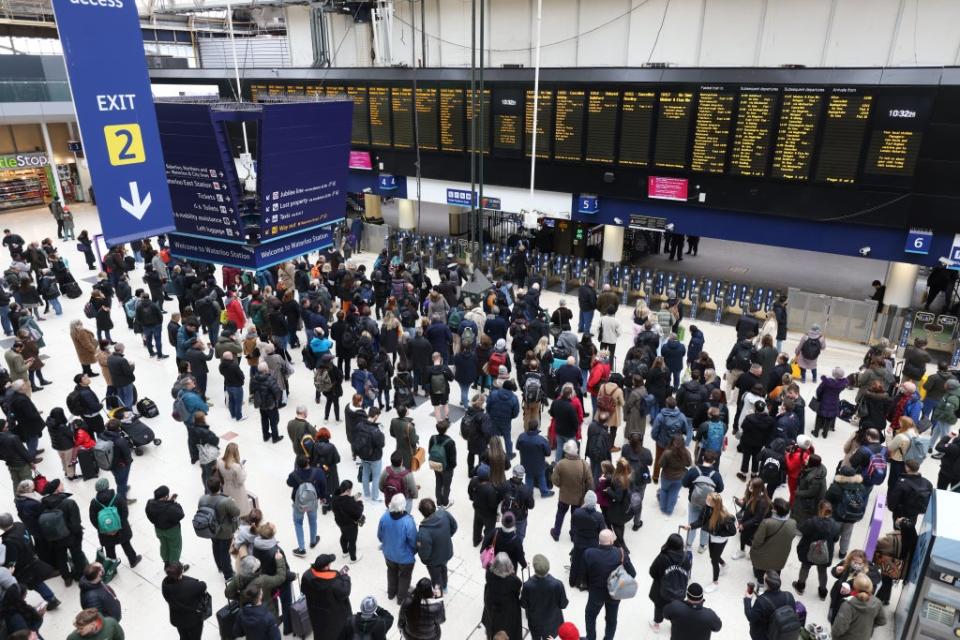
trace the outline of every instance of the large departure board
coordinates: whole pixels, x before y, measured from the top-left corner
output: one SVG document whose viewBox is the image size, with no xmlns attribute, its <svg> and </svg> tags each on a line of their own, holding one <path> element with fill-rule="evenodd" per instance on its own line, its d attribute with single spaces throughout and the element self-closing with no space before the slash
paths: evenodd
<svg viewBox="0 0 960 640">
<path fill-rule="evenodd" d="M 392 143 L 392 135 L 390 105 L 390 93 L 388 87 L 378 86 L 372 86 L 368 88 L 369 96 L 370 131 L 371 145 L 375 147 L 390 147 Z"/>
<path fill-rule="evenodd" d="M 520 156 L 522 141 L 522 109 L 523 93 L 521 89 L 504 89 L 498 91 L 492 105 L 493 115 L 493 147 L 501 155 Z"/>
<path fill-rule="evenodd" d="M 354 104 L 353 108 L 351 142 L 352 144 L 365 146 L 370 143 L 368 104 L 367 88 L 352 86 L 346 88 L 346 94 L 352 99 Z"/>
<path fill-rule="evenodd" d="M 773 87 L 741 87 L 738 112 L 734 130 L 733 144 L 729 171 L 731 175 L 750 177 L 762 177 L 766 176 L 770 150 L 775 108 L 780 89 Z"/>
<path fill-rule="evenodd" d="M 642 90 L 638 91 L 624 91 L 622 96 L 619 159 L 620 165 L 645 166 L 649 165 L 651 130 L 656 100 L 656 93 L 652 90 Z"/>
<path fill-rule="evenodd" d="M 863 142 L 870 116 L 873 99 L 873 95 L 867 95 L 855 88 L 838 88 L 832 89 L 826 108 L 824 129 L 815 174 L 816 181 L 838 184 L 853 184 L 857 176 Z"/>
<path fill-rule="evenodd" d="M 415 135 L 413 117 L 413 87 L 392 87 L 391 92 L 391 109 L 393 125 L 393 135 L 394 147 L 400 149 L 412 149 L 415 145 Z"/>
<path fill-rule="evenodd" d="M 868 147 L 864 172 L 870 174 L 884 176 L 909 176 L 913 174 L 919 154 L 922 138 L 922 129 L 929 114 L 931 100 L 925 97 L 911 96 L 886 96 L 878 101 L 876 115 L 874 119 L 872 133 Z"/>
<path fill-rule="evenodd" d="M 692 171 L 707 173 L 723 173 L 730 140 L 734 98 L 734 94 L 723 87 L 702 87 L 699 94 L 691 166 Z"/>
<path fill-rule="evenodd" d="M 687 168 L 687 156 L 689 144 L 689 135 L 694 94 L 693 91 L 662 91 L 659 98 L 658 113 L 654 158 L 654 165 L 659 168 L 677 169 L 681 170 Z"/>
<path fill-rule="evenodd" d="M 418 87 L 415 100 L 417 136 L 421 149 L 431 151 L 439 150 L 438 105 L 437 88 L 430 88 Z"/>
<path fill-rule="evenodd" d="M 620 96 L 618 91 L 589 91 L 587 107 L 588 121 L 586 156 L 586 161 L 607 164 L 613 164 L 615 160 L 616 123 Z"/>
<path fill-rule="evenodd" d="M 556 95 L 554 138 L 554 158 L 560 160 L 579 161 L 583 159 L 583 132 L 586 92 L 582 90 L 557 90 Z"/>
<path fill-rule="evenodd" d="M 549 158 L 553 130 L 554 96 L 553 91 L 548 89 L 540 89 L 537 107 L 537 158 Z M 525 145 L 525 155 L 529 157 L 532 153 L 534 101 L 534 94 L 533 90 L 527 90 L 526 97 L 524 123 Z"/>
<path fill-rule="evenodd" d="M 772 172 L 773 177 L 788 180 L 805 180 L 809 178 L 820 112 L 823 102 L 823 88 L 799 88 L 785 87 L 776 140 Z"/>
<path fill-rule="evenodd" d="M 465 150 L 464 126 L 465 110 L 463 90 L 458 88 L 443 87 L 439 88 L 439 100 L 440 144 L 443 151 L 460 152 Z"/>
<path fill-rule="evenodd" d="M 476 145 L 483 154 L 488 154 L 490 150 L 491 124 L 491 90 L 485 88 L 481 94 L 478 89 L 475 100 L 471 100 L 470 91 L 466 90 L 466 138 L 468 147 L 471 143 L 474 101 L 476 102 L 478 111 L 483 115 L 482 120 L 478 117 L 476 132 L 477 140 Z M 517 148 L 519 151 L 519 111 L 516 122 L 516 134 Z"/>
</svg>

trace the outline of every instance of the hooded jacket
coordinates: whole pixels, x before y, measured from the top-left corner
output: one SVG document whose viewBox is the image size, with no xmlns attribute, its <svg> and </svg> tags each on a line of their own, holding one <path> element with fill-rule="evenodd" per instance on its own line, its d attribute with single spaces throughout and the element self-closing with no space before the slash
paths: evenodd
<svg viewBox="0 0 960 640">
<path fill-rule="evenodd" d="M 684 435 L 685 442 L 688 446 L 692 438 L 692 429 L 689 420 L 678 408 L 668 408 L 661 409 L 654 421 L 651 435 L 658 446 L 664 449 L 668 447 L 674 435 Z"/>
<path fill-rule="evenodd" d="M 849 596 L 842 603 L 832 624 L 831 633 L 833 640 L 868 640 L 872 637 L 875 627 L 887 625 L 887 618 L 882 604 L 877 597 L 872 596 L 865 602 L 854 596 Z"/>
<path fill-rule="evenodd" d="M 864 486 L 862 476 L 858 473 L 848 476 L 837 473 L 824 495 L 824 499 L 830 502 L 833 507 L 833 518 L 839 522 L 843 523 L 852 522 L 859 522 L 866 513 L 866 508 L 859 518 L 853 519 L 845 513 L 841 513 L 841 506 L 843 499 L 844 492 L 849 491 L 857 491 L 865 503 L 868 499 L 868 495 Z"/>
<path fill-rule="evenodd" d="M 365 617 L 360 613 L 356 613 L 350 620 L 351 628 L 355 637 L 359 637 L 365 640 L 386 640 L 388 631 L 392 628 L 394 622 L 394 618 L 392 614 L 383 608 L 378 606 L 374 615 L 370 617 Z"/>
<path fill-rule="evenodd" d="M 388 511 L 381 516 L 378 526 L 377 536 L 382 545 L 382 550 L 386 560 L 403 565 L 410 565 L 415 562 L 417 549 L 417 528 L 412 517 L 404 512 L 397 513 Z"/>
<path fill-rule="evenodd" d="M 436 566 L 445 565 L 453 556 L 453 549 L 452 536 L 457 533 L 458 525 L 452 514 L 447 510 L 438 510 L 429 517 L 422 521 L 417 532 L 418 555 L 422 563 L 426 566 Z"/>
<path fill-rule="evenodd" d="M 92 608 L 96 609 L 104 616 L 113 618 L 120 622 L 122 614 L 121 605 L 116 595 L 110 587 L 102 582 L 92 582 L 83 576 L 79 581 L 80 599 L 80 605 L 82 609 Z"/>
<path fill-rule="evenodd" d="M 58 509 L 63 512 L 66 525 L 72 534 L 63 540 L 53 541 L 46 541 L 51 545 L 59 547 L 70 547 L 80 543 L 83 536 L 83 527 L 78 506 L 75 501 L 71 499 L 71 494 L 64 492 L 43 496 L 41 503 L 44 511 Z"/>
<path fill-rule="evenodd" d="M 519 402 L 515 393 L 503 388 L 493 388 L 487 401 L 486 411 L 490 417 L 494 425 L 502 431 L 508 430 L 512 420 L 518 416 L 520 411 Z"/>
<path fill-rule="evenodd" d="M 180 522 L 185 516 L 182 506 L 173 500 L 165 500 L 149 499 L 145 508 L 145 514 L 148 520 L 157 530 L 167 530 L 178 526 Z"/>
<path fill-rule="evenodd" d="M 817 513 L 817 506 L 825 495 L 827 487 L 826 482 L 826 468 L 822 464 L 816 467 L 805 467 L 800 475 L 793 504 L 791 516 L 796 520 L 798 526 L 802 525 L 804 521 Z"/>
</svg>

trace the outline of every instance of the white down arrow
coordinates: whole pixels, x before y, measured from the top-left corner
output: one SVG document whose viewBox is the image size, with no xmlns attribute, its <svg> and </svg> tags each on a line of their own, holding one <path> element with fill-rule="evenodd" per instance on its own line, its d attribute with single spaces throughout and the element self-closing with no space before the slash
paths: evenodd
<svg viewBox="0 0 960 640">
<path fill-rule="evenodd" d="M 130 198 L 129 202 L 120 196 L 120 203 L 122 208 L 139 220 L 143 218 L 152 201 L 151 195 L 149 191 L 141 201 L 138 184 L 135 182 L 129 182 Z"/>
</svg>

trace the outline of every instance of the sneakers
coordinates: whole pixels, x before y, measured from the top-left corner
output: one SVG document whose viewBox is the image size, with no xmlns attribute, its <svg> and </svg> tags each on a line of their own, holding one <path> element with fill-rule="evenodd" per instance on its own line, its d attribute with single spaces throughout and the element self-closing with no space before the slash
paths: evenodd
<svg viewBox="0 0 960 640">
<path fill-rule="evenodd" d="M 319 543 L 320 539 L 319 535 L 311 541 L 309 545 L 311 549 L 315 547 Z"/>
<path fill-rule="evenodd" d="M 648 624 L 653 633 L 658 634 L 660 633 L 660 624 L 656 622 L 652 621 L 651 620 Z"/>
<path fill-rule="evenodd" d="M 296 548 L 292 550 L 293 555 L 300 557 L 305 557 L 306 553 L 306 550 L 302 548 Z"/>
<path fill-rule="evenodd" d="M 719 586 L 718 582 L 712 582 L 703 588 L 704 593 L 712 593 L 718 590 Z"/>
<path fill-rule="evenodd" d="M 138 555 L 132 560 L 131 560 L 129 564 L 130 568 L 134 568 L 135 567 L 140 563 L 142 559 L 142 555 Z"/>
<path fill-rule="evenodd" d="M 797 594 L 802 595 L 804 591 L 805 587 L 805 583 L 798 581 L 793 581 L 791 584 L 793 588 L 797 593 Z"/>
<path fill-rule="evenodd" d="M 745 556 L 745 552 L 741 550 L 737 550 L 739 551 L 735 551 L 731 558 L 734 560 L 739 560 L 744 558 Z"/>
<path fill-rule="evenodd" d="M 349 560 L 349 564 L 355 564 L 361 560 L 363 556 L 363 555 L 358 553 L 356 557 L 356 558 L 351 559 Z"/>
</svg>

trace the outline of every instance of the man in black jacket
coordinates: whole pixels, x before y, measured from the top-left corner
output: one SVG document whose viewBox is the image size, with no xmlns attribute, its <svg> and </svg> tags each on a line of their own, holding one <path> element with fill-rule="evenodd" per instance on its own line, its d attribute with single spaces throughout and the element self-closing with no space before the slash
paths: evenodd
<svg viewBox="0 0 960 640">
<path fill-rule="evenodd" d="M 685 601 L 675 600 L 669 603 L 664 609 L 664 617 L 671 621 L 671 639 L 675 638 L 686 640 L 710 640 L 713 632 L 719 632 L 722 626 L 722 622 L 718 615 L 711 609 L 704 606 L 704 599 L 702 586 L 697 583 L 690 583 L 687 588 Z"/>
<path fill-rule="evenodd" d="M 27 393 L 26 387 L 27 383 L 22 380 L 14 380 L 11 384 L 12 394 L 10 394 L 8 408 L 16 418 L 16 433 L 24 443 L 31 459 L 39 463 L 41 459 L 36 457 L 37 453 L 43 451 L 38 449 L 39 439 L 43 432 L 46 423 Z"/>
<path fill-rule="evenodd" d="M 94 562 L 86 567 L 79 582 L 80 598 L 80 606 L 84 609 L 92 608 L 98 610 L 103 616 L 113 618 L 119 622 L 122 616 L 122 608 L 115 592 L 103 582 L 104 568 L 99 562 Z"/>
<path fill-rule="evenodd" d="M 41 501 L 43 511 L 41 517 L 48 511 L 59 510 L 68 533 L 65 537 L 56 539 L 44 538 L 48 545 L 53 549 L 56 566 L 64 580 L 65 586 L 70 587 L 74 580 L 79 580 L 84 569 L 88 564 L 82 548 L 83 534 L 83 525 L 78 506 L 69 493 L 64 492 L 60 479 L 52 479 L 43 490 L 44 496 Z M 41 533 L 46 529 L 41 522 Z M 68 564 L 68 552 L 71 558 Z"/>
<path fill-rule="evenodd" d="M 270 372 L 266 362 L 259 362 L 257 372 L 252 376 L 251 385 L 251 396 L 254 400 L 254 405 L 259 408 L 261 423 L 262 437 L 264 442 L 271 440 L 276 443 L 282 440 L 283 436 L 278 434 L 279 406 L 282 400 L 282 391 L 276 379 Z"/>
<path fill-rule="evenodd" d="M 548 413 L 554 420 L 554 431 L 556 439 L 556 446 L 555 461 L 559 461 L 563 456 L 564 443 L 569 440 L 575 439 L 580 423 L 578 413 L 572 402 L 574 384 L 565 384 L 561 390 L 560 397 L 550 405 Z"/>
<path fill-rule="evenodd" d="M 244 401 L 244 394 L 245 374 L 236 359 L 233 352 L 225 351 L 222 355 L 219 367 L 219 372 L 223 378 L 225 391 L 228 397 L 228 405 L 231 417 L 237 422 L 245 419 L 242 412 Z"/>
<path fill-rule="evenodd" d="M 162 349 L 162 336 L 163 312 L 156 302 L 151 301 L 149 293 L 143 292 L 135 310 L 135 319 L 141 325 L 144 343 L 151 357 L 155 356 L 160 360 L 167 358 Z"/>
<path fill-rule="evenodd" d="M 88 431 L 96 438 L 104 429 L 104 421 L 101 413 L 102 405 L 96 394 L 90 387 L 90 377 L 86 374 L 77 374 L 74 378 L 75 386 L 74 390 L 67 398 L 67 409 L 82 419 Z"/>
<path fill-rule="evenodd" d="M 155 533 L 160 543 L 160 556 L 166 568 L 179 563 L 182 547 L 181 522 L 185 516 L 182 506 L 176 502 L 177 494 L 171 494 L 168 486 L 162 485 L 154 490 L 154 498 L 147 501 L 145 509 L 145 514 L 148 520 L 155 528 Z M 190 565 L 182 565 L 182 570 L 186 571 Z"/>
<path fill-rule="evenodd" d="M 369 408 L 367 417 L 359 420 L 354 430 L 353 442 L 355 455 L 361 459 L 361 476 L 364 496 L 372 498 L 373 502 L 379 502 L 379 483 L 381 475 L 383 451 L 385 444 L 385 437 L 377 421 L 381 410 L 375 406 Z"/>
<path fill-rule="evenodd" d="M 753 599 L 754 594 L 748 591 L 743 598 L 745 616 L 749 622 L 751 640 L 767 640 L 767 632 L 772 615 L 777 608 L 784 606 L 795 607 L 795 601 L 792 594 L 780 590 L 781 580 L 777 573 L 769 569 L 764 576 L 765 592 Z"/>
<path fill-rule="evenodd" d="M 6 463 L 13 484 L 14 492 L 21 481 L 33 479 L 34 457 L 30 455 L 20 438 L 9 430 L 9 422 L 0 419 L 0 458 Z"/>
<path fill-rule="evenodd" d="M 861 475 L 864 480 L 863 484 L 869 494 L 875 484 L 869 481 L 867 471 L 871 457 L 879 453 L 883 448 L 879 431 L 875 429 L 871 428 L 864 433 L 865 442 L 850 458 L 849 465 L 855 469 L 857 474 Z M 878 484 L 882 484 L 885 479 L 884 477 Z"/>
<path fill-rule="evenodd" d="M 596 638 L 596 620 L 601 608 L 605 609 L 606 622 L 604 636 L 605 640 L 612 640 L 616 634 L 618 612 L 620 601 L 611 598 L 607 589 L 607 581 L 613 571 L 621 564 L 629 575 L 636 577 L 636 572 L 626 551 L 613 546 L 616 537 L 613 531 L 605 529 L 600 533 L 599 547 L 588 549 L 584 554 L 584 561 L 588 586 L 588 599 L 585 611 L 585 623 L 588 638 Z"/>
<path fill-rule="evenodd" d="M 925 513 L 934 488 L 931 482 L 922 476 L 919 471 L 920 465 L 917 460 L 911 459 L 904 462 L 904 471 L 890 490 L 887 499 L 887 507 L 892 512 L 894 524 L 901 517 L 908 518 L 914 522 L 918 521 L 918 515 Z"/>
<path fill-rule="evenodd" d="M 543 640 L 557 636 L 558 627 L 564 622 L 563 611 L 569 603 L 562 582 L 549 574 L 550 564 L 545 556 L 537 553 L 532 560 L 534 575 L 524 583 L 521 596 L 521 606 L 527 613 L 527 619 L 530 626 L 531 640 Z"/>
<path fill-rule="evenodd" d="M 128 498 L 127 494 L 128 488 L 128 480 L 133 460 L 133 451 L 128 441 L 121 431 L 121 422 L 116 419 L 110 419 L 106 425 L 106 429 L 100 438 L 113 443 L 113 456 L 112 465 L 110 470 L 114 477 L 117 488 L 117 496 L 126 500 L 128 505 L 136 502 L 136 498 Z"/>
<path fill-rule="evenodd" d="M 207 363 L 213 359 L 214 355 L 214 350 L 210 348 L 205 342 L 197 337 L 186 350 L 184 359 L 190 364 L 190 372 L 195 378 L 198 390 L 202 397 L 206 397 L 207 380 L 209 371 Z"/>
<path fill-rule="evenodd" d="M 121 343 L 114 344 L 114 352 L 107 358 L 107 364 L 113 384 L 117 391 L 117 394 L 125 407 L 129 408 L 133 406 L 135 397 L 134 383 L 136 378 L 134 372 L 135 365 L 127 360 L 124 356 L 125 346 Z"/>
<path fill-rule="evenodd" d="M 56 570 L 38 557 L 34 546 L 34 542 L 24 523 L 15 521 L 11 515 L 3 512 L 0 516 L 0 540 L 5 548 L 5 556 L 2 564 L 16 574 L 16 580 L 27 588 L 38 592 L 46 600 L 48 610 L 55 609 L 61 604 L 53 592 L 44 581 L 56 575 Z"/>
</svg>

